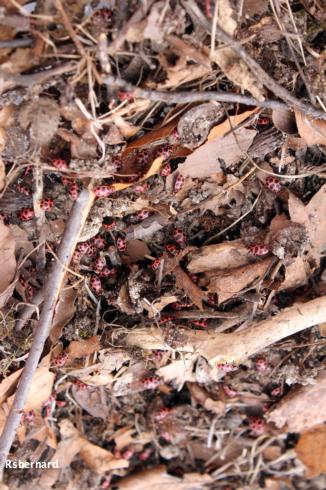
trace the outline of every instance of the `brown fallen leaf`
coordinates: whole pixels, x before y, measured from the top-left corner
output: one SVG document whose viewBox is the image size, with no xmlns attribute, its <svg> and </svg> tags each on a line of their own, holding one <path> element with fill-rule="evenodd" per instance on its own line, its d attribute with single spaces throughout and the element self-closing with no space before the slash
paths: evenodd
<svg viewBox="0 0 326 490">
<path fill-rule="evenodd" d="M 64 327 L 72 318 L 74 316 L 76 309 L 75 305 L 75 301 L 77 297 L 77 290 L 71 289 L 63 289 L 60 295 L 58 302 L 56 306 L 50 334 L 50 338 L 53 344 L 57 342 L 61 335 Z"/>
<path fill-rule="evenodd" d="M 157 374 L 167 383 L 174 382 L 179 389 L 183 388 L 184 383 L 189 381 L 192 382 L 196 381 L 194 370 L 194 368 L 197 358 L 198 357 L 191 354 L 184 354 L 180 360 L 173 361 L 166 365 L 158 369 Z"/>
<path fill-rule="evenodd" d="M 161 296 L 158 300 L 153 302 L 149 304 L 149 303 L 141 299 L 141 303 L 144 308 L 148 311 L 148 316 L 149 318 L 153 318 L 167 306 L 172 303 L 177 302 L 178 300 L 177 296 L 169 295 L 165 295 L 167 296 Z"/>
<path fill-rule="evenodd" d="M 228 241 L 217 244 L 205 246 L 200 248 L 196 251 L 192 252 L 190 261 L 187 266 L 187 269 L 192 273 L 198 273 L 212 270 L 213 269 L 222 269 L 224 270 L 242 266 L 248 263 L 249 257 L 248 249 L 244 244 L 242 240 L 235 240 L 231 241 Z"/>
<path fill-rule="evenodd" d="M 185 162 L 178 167 L 178 172 L 185 177 L 198 178 L 205 178 L 218 173 L 222 173 L 221 162 L 227 167 L 232 165 L 238 163 L 242 156 L 246 153 L 252 142 L 257 132 L 252 129 L 247 129 L 243 127 L 238 129 L 231 133 L 206 142 L 186 158 Z"/>
<path fill-rule="evenodd" d="M 245 288 L 251 285 L 255 281 L 265 275 L 269 268 L 273 260 L 272 256 L 251 264 L 247 264 L 225 272 L 219 271 L 207 273 L 210 279 L 208 285 L 208 289 L 210 292 L 214 292 L 218 294 L 218 300 L 220 304 L 231 298 Z"/>
<path fill-rule="evenodd" d="M 117 490 L 153 490 L 157 489 L 168 490 L 174 489 L 177 490 L 201 490 L 208 487 L 206 485 L 212 482 L 212 478 L 208 475 L 203 475 L 196 473 L 185 474 L 182 479 L 167 473 L 165 466 L 157 466 L 157 467 L 139 472 L 132 475 L 117 482 Z"/>
<path fill-rule="evenodd" d="M 176 278 L 176 282 L 178 287 L 183 290 L 195 305 L 201 310 L 203 309 L 202 302 L 205 296 L 205 293 L 192 281 L 187 273 L 178 265 L 173 272 Z"/>
<path fill-rule="evenodd" d="M 141 240 L 136 239 L 132 239 L 127 242 L 126 255 L 126 259 L 125 257 L 124 263 L 131 264 L 135 263 L 144 259 L 145 255 L 150 255 L 150 250 L 145 242 Z"/>
<path fill-rule="evenodd" d="M 5 166 L 2 159 L 0 157 L 0 192 L 4 188 L 6 180 L 5 167 Z"/>
<path fill-rule="evenodd" d="M 300 135 L 309 146 L 317 144 L 326 145 L 326 121 L 318 119 L 312 119 L 305 115 L 299 111 L 295 111 L 295 116 L 298 129 Z"/>
<path fill-rule="evenodd" d="M 40 145 L 45 145 L 49 143 L 56 132 L 58 128 L 60 120 L 60 112 L 59 107 L 56 101 L 48 97 L 39 97 L 37 100 L 25 103 L 20 107 L 18 118 L 20 124 L 25 130 L 29 128 L 31 138 L 34 143 Z"/>
<path fill-rule="evenodd" d="M 278 429 L 289 432 L 301 432 L 326 421 L 326 412 L 320 408 L 326 406 L 326 373 L 321 373 L 315 380 L 315 384 L 292 389 L 289 394 L 285 396 L 269 414 L 268 421 L 274 423 Z"/>
<path fill-rule="evenodd" d="M 1 272 L 0 279 L 0 296 L 6 290 L 11 283 L 14 278 L 16 269 L 15 248 L 15 241 L 9 227 L 4 224 L 2 220 L 0 220 L 0 268 Z M 1 308 L 4 304 L 0 304 Z"/>
<path fill-rule="evenodd" d="M 326 183 L 319 190 L 312 198 L 306 206 L 305 206 L 303 202 L 293 194 L 289 193 L 288 205 L 289 209 L 289 213 L 292 221 L 304 225 L 309 235 L 309 242 L 306 248 L 308 254 L 306 258 L 307 259 L 315 263 L 310 265 L 319 266 L 321 255 L 326 244 L 326 224 L 325 220 L 326 212 Z"/>
<path fill-rule="evenodd" d="M 225 411 L 225 403 L 219 400 L 214 400 L 209 396 L 208 392 L 201 387 L 196 383 L 191 383 L 187 382 L 187 387 L 189 390 L 191 395 L 195 401 L 201 405 L 207 410 L 218 415 L 222 415 Z"/>
<path fill-rule="evenodd" d="M 105 419 L 108 415 L 108 407 L 104 404 L 99 388 L 88 386 L 86 390 L 82 390 L 77 387 L 79 386 L 73 385 L 72 388 L 72 393 L 76 401 L 81 408 L 88 412 L 91 416 Z"/>
<path fill-rule="evenodd" d="M 314 478 L 326 472 L 326 424 L 321 424 L 313 427 L 309 430 L 302 433 L 298 442 L 295 448 L 295 451 L 298 457 L 306 467 L 306 477 L 310 479 Z"/>
<path fill-rule="evenodd" d="M 69 360 L 72 361 L 72 360 L 90 355 L 96 352 L 100 349 L 100 344 L 98 336 L 94 336 L 89 338 L 84 340 L 84 339 L 76 341 L 72 341 L 69 345 L 67 351 Z"/>
<path fill-rule="evenodd" d="M 283 132 L 287 134 L 294 134 L 298 132 L 297 126 L 293 112 L 288 109 L 273 109 L 272 114 L 272 120 L 276 128 Z"/>
</svg>

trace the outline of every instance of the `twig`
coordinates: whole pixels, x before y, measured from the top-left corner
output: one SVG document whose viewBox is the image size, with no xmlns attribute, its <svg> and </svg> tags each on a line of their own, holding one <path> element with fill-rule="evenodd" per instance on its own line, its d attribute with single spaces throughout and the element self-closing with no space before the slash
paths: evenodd
<svg viewBox="0 0 326 490">
<path fill-rule="evenodd" d="M 259 352 L 272 344 L 301 331 L 326 321 L 326 296 L 303 303 L 297 304 L 268 319 L 252 325 L 243 331 L 225 334 L 204 331 L 188 332 L 183 332 L 184 340 L 182 347 L 176 347 L 175 351 L 196 353 L 204 357 L 213 365 L 219 362 L 233 362 L 238 363 Z M 126 341 L 128 345 L 137 346 L 144 349 L 151 349 L 168 350 L 170 349 L 160 328 L 147 329 L 136 328 L 127 335 Z"/>
<path fill-rule="evenodd" d="M 242 44 L 232 38 L 218 25 L 215 26 L 217 40 L 218 39 L 234 50 L 241 59 L 245 62 L 248 67 L 261 83 L 270 90 L 278 97 L 285 101 L 290 107 L 298 109 L 306 114 L 317 118 L 326 119 L 326 114 L 316 109 L 312 106 L 301 101 L 294 96 L 286 89 L 280 85 L 269 75 L 261 67 L 247 52 L 242 45 Z M 210 35 L 211 31 L 211 26 L 208 20 L 204 16 L 198 7 L 194 0 L 186 0 L 182 2 L 188 13 L 195 17 L 200 26 L 206 30 Z"/>
<path fill-rule="evenodd" d="M 54 3 L 57 9 L 60 14 L 65 28 L 69 34 L 77 49 L 81 56 L 87 60 L 88 56 L 83 46 L 75 32 L 69 18 L 66 13 L 61 2 L 61 0 L 54 0 Z"/>
<path fill-rule="evenodd" d="M 21 413 L 25 405 L 32 381 L 47 338 L 51 328 L 55 308 L 64 280 L 66 272 L 66 268 L 70 262 L 76 245 L 94 200 L 94 195 L 90 188 L 81 192 L 73 207 L 59 248 L 58 255 L 59 261 L 55 262 L 47 280 L 44 297 L 44 303 L 38 324 L 35 331 L 33 343 L 21 377 L 19 383 L 16 394 L 0 439 L 0 481 L 2 477 L 6 459 L 15 437 L 16 431 L 19 425 L 21 417 Z"/>
</svg>

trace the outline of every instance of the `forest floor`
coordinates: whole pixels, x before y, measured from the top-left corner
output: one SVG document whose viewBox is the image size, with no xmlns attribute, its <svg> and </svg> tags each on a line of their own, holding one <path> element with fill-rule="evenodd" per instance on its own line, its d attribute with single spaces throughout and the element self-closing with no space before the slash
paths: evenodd
<svg viewBox="0 0 326 490">
<path fill-rule="evenodd" d="M 322 0 L 161 0 L 86 0 L 52 1 L 2 0 L 0 10 L 0 427 L 0 489 L 225 490 L 320 490 L 326 488 L 326 377 L 325 373 L 326 317 L 326 152 L 326 16 Z"/>
</svg>

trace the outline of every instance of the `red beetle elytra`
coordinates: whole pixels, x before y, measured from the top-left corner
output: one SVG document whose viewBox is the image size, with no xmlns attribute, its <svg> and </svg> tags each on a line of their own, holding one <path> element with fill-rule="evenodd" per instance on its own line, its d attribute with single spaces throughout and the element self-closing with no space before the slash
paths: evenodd
<svg viewBox="0 0 326 490">
<path fill-rule="evenodd" d="M 140 171 L 144 170 L 147 165 L 149 161 L 149 152 L 146 150 L 141 150 L 137 153 L 136 160 L 136 164 L 139 171 Z"/>
<path fill-rule="evenodd" d="M 158 377 L 152 376 L 154 377 L 148 377 L 143 380 L 143 385 L 145 389 L 151 389 L 153 390 L 157 388 L 161 383 L 160 379 Z"/>
<path fill-rule="evenodd" d="M 94 188 L 93 192 L 97 198 L 104 198 L 110 196 L 115 190 L 114 186 L 110 185 L 102 185 Z"/>
<path fill-rule="evenodd" d="M 103 223 L 102 226 L 104 229 L 108 231 L 113 229 L 115 228 L 117 224 L 115 220 L 114 219 L 109 223 Z"/>
<path fill-rule="evenodd" d="M 125 91 L 118 91 L 117 95 L 118 99 L 122 102 L 125 101 L 129 101 L 133 100 L 133 96 L 131 92 Z"/>
<path fill-rule="evenodd" d="M 207 321 L 206 319 L 202 319 L 200 320 L 196 320 L 192 321 L 193 325 L 196 326 L 206 328 L 208 326 Z"/>
<path fill-rule="evenodd" d="M 113 156 L 112 159 L 112 163 L 115 167 L 116 171 L 121 169 L 122 165 L 122 160 L 120 156 Z"/>
<path fill-rule="evenodd" d="M 160 174 L 161 176 L 165 177 L 171 174 L 172 168 L 171 170 L 171 165 L 168 163 L 161 169 Z"/>
<path fill-rule="evenodd" d="M 140 194 L 144 193 L 149 189 L 149 185 L 146 183 L 142 184 L 140 184 L 135 186 L 133 189 L 135 193 Z"/>
<path fill-rule="evenodd" d="M 178 244 L 182 249 L 186 244 L 187 242 L 187 239 L 183 232 L 179 229 L 175 229 L 173 236 L 174 239 Z"/>
<path fill-rule="evenodd" d="M 161 409 L 154 413 L 154 419 L 158 421 L 162 421 L 163 420 L 171 414 L 171 409 L 167 407 L 166 407 L 161 408 Z"/>
<path fill-rule="evenodd" d="M 147 219 L 150 215 L 150 211 L 146 210 L 144 210 L 140 211 L 137 215 L 137 218 L 141 220 L 143 220 Z"/>
<path fill-rule="evenodd" d="M 84 242 L 82 242 L 77 245 L 77 249 L 80 253 L 84 254 L 88 252 L 90 246 L 88 242 L 86 241 Z"/>
<path fill-rule="evenodd" d="M 172 256 L 176 256 L 177 255 L 179 251 L 177 247 L 173 244 L 167 244 L 165 247 L 166 251 L 170 253 Z"/>
<path fill-rule="evenodd" d="M 78 390 L 86 390 L 87 388 L 87 384 L 86 384 L 80 380 L 78 379 L 77 378 L 74 382 L 74 383 L 77 387 Z"/>
<path fill-rule="evenodd" d="M 69 193 L 72 200 L 75 201 L 77 199 L 78 195 L 78 186 L 76 182 L 77 181 L 73 181 L 70 185 L 69 189 Z"/>
<path fill-rule="evenodd" d="M 255 435 L 262 435 L 265 431 L 265 424 L 263 419 L 259 417 L 250 417 L 249 422 L 249 426 L 252 431 Z"/>
<path fill-rule="evenodd" d="M 260 372 L 264 372 L 266 371 L 268 367 L 268 363 L 267 363 L 266 359 L 262 358 L 258 358 L 255 363 L 256 369 Z"/>
<path fill-rule="evenodd" d="M 184 184 L 185 180 L 185 178 L 181 175 L 179 174 L 176 178 L 174 184 L 174 193 L 178 193 L 182 188 Z"/>
<path fill-rule="evenodd" d="M 171 315 L 164 315 L 160 317 L 159 323 L 160 325 L 164 324 L 173 320 L 175 318 Z"/>
<path fill-rule="evenodd" d="M 112 277 L 116 275 L 117 273 L 117 269 L 113 267 L 112 268 L 106 267 L 104 267 L 100 273 L 100 277 Z"/>
<path fill-rule="evenodd" d="M 117 242 L 116 241 L 117 248 L 119 252 L 123 252 L 125 251 L 127 247 L 127 243 L 125 238 L 118 237 Z"/>
<path fill-rule="evenodd" d="M 105 257 L 101 256 L 99 256 L 95 261 L 94 265 L 94 269 L 96 273 L 100 273 L 106 266 L 106 262 Z"/>
<path fill-rule="evenodd" d="M 78 250 L 74 250 L 76 251 L 74 252 L 72 258 L 72 262 L 74 265 L 78 265 L 79 264 L 82 257 L 83 253 Z"/>
<path fill-rule="evenodd" d="M 165 144 L 159 149 L 155 152 L 155 156 L 156 158 L 161 156 L 166 160 L 170 157 L 172 152 L 172 148 L 171 145 L 167 144 Z"/>
<path fill-rule="evenodd" d="M 280 180 L 273 176 L 268 176 L 265 182 L 267 188 L 271 191 L 275 193 L 279 193 L 282 189 L 282 184 L 280 181 Z"/>
<path fill-rule="evenodd" d="M 23 414 L 23 420 L 27 422 L 33 422 L 35 418 L 35 414 L 34 410 L 29 410 L 31 411 L 25 412 Z"/>
<path fill-rule="evenodd" d="M 154 260 L 151 265 L 151 269 L 155 271 L 159 268 L 161 263 L 161 259 L 158 258 Z"/>
<path fill-rule="evenodd" d="M 237 366 L 234 363 L 230 362 L 220 362 L 222 363 L 217 363 L 217 368 L 225 373 L 231 372 L 235 370 L 237 370 Z"/>
<path fill-rule="evenodd" d="M 40 203 L 40 208 L 44 211 L 49 211 L 54 205 L 54 200 L 50 198 L 44 198 L 46 199 L 42 199 Z"/>
<path fill-rule="evenodd" d="M 22 208 L 18 214 L 19 219 L 24 222 L 29 221 L 33 219 L 35 215 L 33 208 Z"/>
<path fill-rule="evenodd" d="M 16 183 L 16 189 L 18 192 L 27 196 L 30 196 L 31 194 L 31 193 L 30 189 L 29 189 L 23 185 L 22 185 L 18 183 L 17 185 Z"/>
<path fill-rule="evenodd" d="M 94 245 L 90 244 L 88 248 L 87 255 L 87 256 L 91 258 L 96 256 L 98 252 L 98 250 Z"/>
<path fill-rule="evenodd" d="M 91 288 L 95 293 L 99 294 L 102 290 L 102 284 L 100 278 L 97 276 L 92 276 L 90 283 Z"/>
<path fill-rule="evenodd" d="M 60 170 L 64 170 L 68 168 L 67 162 L 65 160 L 61 159 L 53 159 L 51 163 L 52 163 L 52 166 Z"/>
<path fill-rule="evenodd" d="M 236 391 L 229 386 L 230 385 L 224 384 L 223 386 L 223 390 L 226 396 L 230 398 L 233 398 L 237 396 L 237 391 Z"/>
<path fill-rule="evenodd" d="M 258 244 L 253 244 L 248 247 L 250 252 L 254 255 L 257 256 L 263 256 L 269 253 L 269 248 L 264 244 L 260 244 L 256 243 Z"/>
<path fill-rule="evenodd" d="M 54 363 L 56 367 L 63 367 L 65 364 L 68 358 L 68 353 L 63 353 L 63 354 L 54 358 Z"/>
</svg>

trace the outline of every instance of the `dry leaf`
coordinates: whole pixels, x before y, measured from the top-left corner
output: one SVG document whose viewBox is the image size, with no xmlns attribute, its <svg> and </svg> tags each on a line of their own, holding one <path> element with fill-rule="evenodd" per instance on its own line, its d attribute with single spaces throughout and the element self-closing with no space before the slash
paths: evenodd
<svg viewBox="0 0 326 490">
<path fill-rule="evenodd" d="M 247 129 L 243 127 L 229 134 L 207 142 L 198 148 L 190 155 L 186 158 L 185 162 L 178 167 L 178 172 L 185 177 L 200 178 L 205 178 L 217 173 L 222 173 L 221 163 L 228 167 L 239 162 L 250 146 L 257 132 L 251 129 Z"/>
<path fill-rule="evenodd" d="M 105 419 L 108 415 L 108 408 L 103 402 L 100 392 L 99 388 L 93 388 L 88 386 L 86 390 L 82 390 L 78 389 L 78 386 L 74 385 L 72 387 L 72 391 L 74 398 L 81 408 L 88 412 L 91 416 Z"/>
<path fill-rule="evenodd" d="M 140 472 L 134 474 L 117 482 L 116 486 L 118 490 L 155 490 L 159 489 L 166 490 L 200 490 L 207 488 L 207 484 L 211 483 L 213 479 L 208 475 L 202 475 L 198 473 L 185 474 L 183 479 L 178 478 L 167 473 L 165 466 L 160 466 Z"/>
<path fill-rule="evenodd" d="M 210 279 L 208 289 L 210 292 L 214 292 L 218 294 L 218 300 L 220 304 L 236 295 L 243 289 L 250 286 L 255 281 L 264 276 L 269 268 L 273 260 L 272 256 L 268 258 L 224 272 L 213 272 L 209 273 Z"/>
<path fill-rule="evenodd" d="M 318 119 L 312 119 L 305 115 L 299 111 L 295 111 L 296 122 L 300 136 L 304 139 L 308 146 L 315 145 L 315 144 L 326 145 L 326 121 Z"/>
<path fill-rule="evenodd" d="M 202 302 L 205 296 L 205 294 L 190 278 L 188 274 L 181 269 L 178 265 L 173 272 L 176 278 L 176 283 L 179 288 L 183 290 L 195 305 L 201 310 L 203 309 Z"/>
<path fill-rule="evenodd" d="M 162 296 L 158 299 L 160 300 L 155 301 L 149 305 L 147 302 L 143 301 L 142 300 L 142 304 L 144 307 L 148 312 L 148 316 L 149 318 L 153 318 L 160 312 L 168 305 L 170 304 L 178 301 L 178 299 L 176 296 L 166 295 L 167 296 Z"/>
<path fill-rule="evenodd" d="M 289 394 L 284 397 L 272 411 L 269 416 L 268 420 L 276 425 L 276 427 L 288 432 L 301 432 L 310 428 L 317 424 L 320 424 L 326 421 L 326 411 L 320 408 L 326 406 L 326 373 L 322 373 L 315 379 L 315 384 L 292 389 Z"/>
<path fill-rule="evenodd" d="M 219 137 L 223 136 L 230 131 L 233 131 L 236 127 L 247 119 L 253 114 L 257 113 L 260 109 L 256 108 L 255 109 L 246 111 L 240 114 L 232 115 L 228 117 L 225 121 L 213 127 L 209 133 L 207 139 L 209 141 L 214 140 Z"/>
<path fill-rule="evenodd" d="M 158 369 L 157 374 L 167 383 L 174 382 L 179 390 L 183 387 L 184 383 L 188 381 L 193 382 L 195 380 L 194 366 L 198 357 L 191 354 L 184 354 L 180 360 L 170 362 L 170 363 L 165 366 Z"/>
<path fill-rule="evenodd" d="M 0 268 L 1 272 L 0 279 L 0 295 L 5 292 L 10 285 L 14 278 L 16 269 L 15 248 L 15 241 L 13 237 L 9 227 L 7 226 L 0 219 Z M 0 298 L 0 307 L 4 306 L 5 297 L 2 302 Z"/>
<path fill-rule="evenodd" d="M 272 120 L 276 128 L 283 132 L 287 134 L 294 134 L 298 132 L 297 126 L 293 112 L 287 109 L 273 109 L 272 114 Z"/>
<path fill-rule="evenodd" d="M 25 129 L 30 128 L 30 135 L 33 142 L 38 145 L 47 145 L 51 140 L 57 131 L 60 120 L 60 110 L 58 105 L 54 100 L 47 97 L 39 97 L 37 100 L 25 103 L 21 108 L 19 112 L 18 118 L 20 125 Z"/>
<path fill-rule="evenodd" d="M 325 220 L 326 212 L 326 183 L 319 190 L 312 198 L 309 203 L 305 206 L 300 199 L 290 192 L 288 201 L 289 213 L 292 221 L 304 225 L 309 235 L 309 243 L 306 248 L 308 252 L 307 259 L 313 259 L 318 267 L 320 261 L 320 257 L 326 244 L 326 224 Z"/>
<path fill-rule="evenodd" d="M 67 350 L 69 360 L 72 361 L 72 360 L 90 355 L 96 352 L 100 349 L 100 342 L 98 336 L 94 336 L 89 338 L 71 342 Z"/>
<path fill-rule="evenodd" d="M 5 166 L 2 159 L 0 157 L 0 192 L 4 188 L 6 180 L 5 167 Z"/>
<path fill-rule="evenodd" d="M 241 240 L 234 240 L 206 246 L 200 248 L 191 254 L 191 259 L 187 266 L 187 269 L 194 274 L 207 271 L 211 271 L 213 269 L 222 269 L 224 270 L 242 266 L 248 263 L 249 258 L 248 249 Z"/>
<path fill-rule="evenodd" d="M 75 305 L 75 301 L 77 296 L 77 290 L 69 288 L 71 289 L 63 289 L 60 295 L 58 302 L 56 306 L 50 334 L 50 338 L 52 343 L 56 343 L 60 337 L 63 329 L 66 324 L 71 320 L 75 313 L 76 309 Z"/>
<path fill-rule="evenodd" d="M 201 405 L 207 410 L 218 415 L 222 415 L 225 411 L 225 403 L 219 400 L 214 400 L 209 396 L 208 392 L 195 383 L 186 383 L 191 395 L 197 403 Z"/>
<path fill-rule="evenodd" d="M 177 127 L 180 141 L 183 146 L 192 150 L 201 145 L 206 140 L 210 130 L 213 125 L 225 118 L 225 111 L 223 105 L 219 103 L 207 102 L 193 107 L 184 113 L 180 119 Z"/>
<path fill-rule="evenodd" d="M 295 448 L 295 451 L 298 457 L 307 468 L 306 477 L 310 479 L 314 478 L 326 472 L 326 424 L 322 424 L 314 427 L 309 430 L 302 433 L 298 442 Z"/>
<path fill-rule="evenodd" d="M 124 261 L 124 263 L 131 264 L 144 260 L 145 256 L 151 254 L 150 250 L 145 242 L 141 240 L 135 239 L 131 240 L 128 240 L 127 244 L 126 253 L 126 257 Z"/>
<path fill-rule="evenodd" d="M 285 267 L 285 276 L 280 288 L 280 289 L 285 290 L 299 287 L 305 285 L 308 281 L 311 271 L 309 264 L 300 257 L 296 257 L 293 262 Z"/>
</svg>

